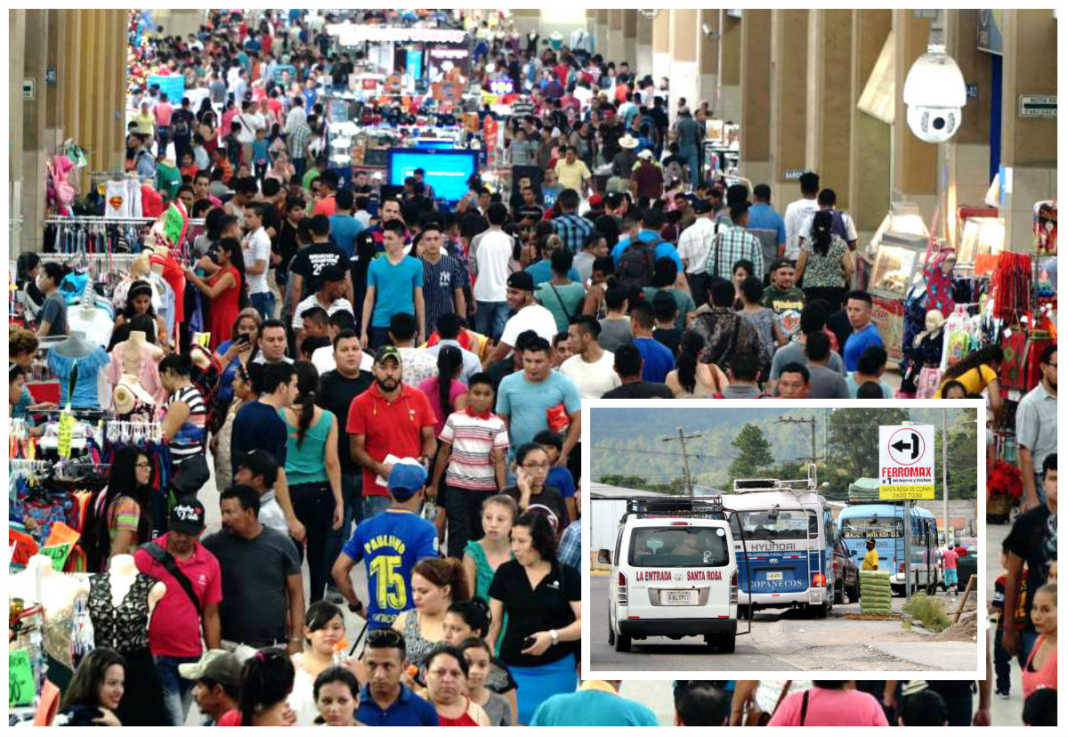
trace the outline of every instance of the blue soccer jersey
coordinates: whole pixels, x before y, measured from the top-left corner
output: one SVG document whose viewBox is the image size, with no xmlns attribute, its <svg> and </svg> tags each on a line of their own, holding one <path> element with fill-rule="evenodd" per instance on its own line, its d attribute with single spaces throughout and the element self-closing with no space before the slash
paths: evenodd
<svg viewBox="0 0 1068 737">
<path fill-rule="evenodd" d="M 399 509 L 389 509 L 361 523 L 341 551 L 356 562 L 363 560 L 367 567 L 369 593 L 368 612 L 369 629 L 387 629 L 391 626 L 399 613 L 414 608 L 411 593 L 411 576 L 413 567 L 420 559 L 438 556 L 436 529 L 431 523 L 408 511 Z"/>
</svg>

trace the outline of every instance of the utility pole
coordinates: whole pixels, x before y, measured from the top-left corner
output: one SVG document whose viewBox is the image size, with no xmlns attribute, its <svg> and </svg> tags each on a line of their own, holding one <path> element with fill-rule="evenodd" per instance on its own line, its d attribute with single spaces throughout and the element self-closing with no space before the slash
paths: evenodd
<svg viewBox="0 0 1068 737">
<path fill-rule="evenodd" d="M 685 484 L 688 496 L 692 499 L 694 495 L 692 482 L 690 472 L 688 465 L 688 458 L 686 448 L 686 440 L 699 438 L 703 436 L 701 433 L 685 434 L 682 428 L 677 427 L 678 435 L 660 438 L 662 442 L 680 442 L 683 457 L 685 480 Z"/>
<path fill-rule="evenodd" d="M 950 539 L 948 520 L 948 476 L 947 453 L 948 438 L 947 427 L 947 416 L 946 409 L 942 409 L 942 467 L 943 489 L 943 527 L 946 536 L 945 543 L 949 545 Z M 984 425 L 980 425 L 981 432 Z"/>
<path fill-rule="evenodd" d="M 814 466 L 817 462 L 816 445 L 816 420 L 815 415 L 807 418 L 794 418 L 780 417 L 776 422 L 782 424 L 809 424 L 811 433 L 811 461 Z"/>
</svg>

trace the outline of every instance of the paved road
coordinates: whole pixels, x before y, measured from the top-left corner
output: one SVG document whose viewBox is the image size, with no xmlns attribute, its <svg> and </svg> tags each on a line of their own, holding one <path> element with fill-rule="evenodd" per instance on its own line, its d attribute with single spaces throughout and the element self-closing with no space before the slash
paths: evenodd
<svg viewBox="0 0 1068 737">
<path fill-rule="evenodd" d="M 924 642 L 931 635 L 905 631 L 899 620 L 881 621 L 847 619 L 845 614 L 859 612 L 859 604 L 835 606 L 829 619 L 812 619 L 799 610 L 768 609 L 755 612 L 750 635 L 738 635 L 736 652 L 731 655 L 710 651 L 698 637 L 675 640 L 660 637 L 634 642 L 632 653 L 618 653 L 608 643 L 608 576 L 596 575 L 591 578 L 591 666 L 594 671 L 618 671 L 719 672 L 821 670 L 829 671 L 921 670 L 975 670 L 975 644 L 964 642 Z M 892 605 L 899 611 L 904 598 L 895 598 Z M 938 657 L 931 657 L 929 645 L 937 647 Z M 834 647 L 812 647 L 820 643 L 835 643 Z M 739 623 L 740 631 L 746 627 Z"/>
</svg>

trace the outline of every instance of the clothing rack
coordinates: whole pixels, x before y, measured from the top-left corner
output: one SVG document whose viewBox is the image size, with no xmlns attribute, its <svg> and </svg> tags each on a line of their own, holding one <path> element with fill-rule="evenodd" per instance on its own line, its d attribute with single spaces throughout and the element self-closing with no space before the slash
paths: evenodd
<svg viewBox="0 0 1068 737">
<path fill-rule="evenodd" d="M 54 464 L 49 461 L 42 461 L 22 459 L 9 459 L 9 473 L 13 473 L 17 475 L 27 475 L 31 474 L 40 475 L 46 475 L 50 473 Z"/>
<path fill-rule="evenodd" d="M 106 440 L 110 443 L 120 442 L 125 443 L 139 443 L 144 440 L 158 444 L 163 442 L 162 422 L 145 422 L 110 420 L 106 424 Z"/>
</svg>

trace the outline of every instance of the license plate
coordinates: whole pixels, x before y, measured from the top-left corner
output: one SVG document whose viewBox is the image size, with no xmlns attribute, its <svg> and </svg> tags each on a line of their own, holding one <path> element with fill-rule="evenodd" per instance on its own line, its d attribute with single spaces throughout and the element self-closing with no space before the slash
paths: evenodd
<svg viewBox="0 0 1068 737">
<path fill-rule="evenodd" d="M 696 604 L 697 600 L 697 591 L 693 590 L 669 590 L 661 592 L 661 600 L 664 605 L 689 605 Z"/>
<path fill-rule="evenodd" d="M 766 580 L 774 580 L 778 581 L 783 579 L 783 573 L 780 571 L 767 571 L 766 574 Z"/>
</svg>

